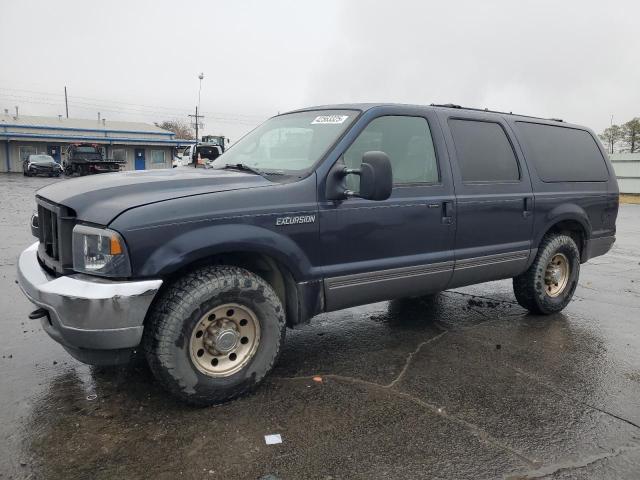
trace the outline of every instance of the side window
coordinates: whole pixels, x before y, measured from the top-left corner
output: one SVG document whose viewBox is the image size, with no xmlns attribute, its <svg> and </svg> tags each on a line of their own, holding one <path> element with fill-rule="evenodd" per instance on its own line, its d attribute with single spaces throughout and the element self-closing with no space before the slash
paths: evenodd
<svg viewBox="0 0 640 480">
<path fill-rule="evenodd" d="M 533 162 L 540 179 L 545 182 L 570 182 L 591 181 L 596 182 L 607 181 L 609 177 L 604 158 L 592 136 L 586 131 L 572 128 L 524 122 L 516 122 L 518 131 L 523 139 L 523 147 L 526 158 L 529 163 Z"/>
<path fill-rule="evenodd" d="M 502 127 L 499 123 L 469 120 L 451 119 L 449 123 L 455 146 L 458 163 L 464 183 L 485 182 L 505 182 L 518 181 L 520 177 L 519 167 L 512 147 Z"/>
<path fill-rule="evenodd" d="M 383 116 L 375 119 L 368 124 L 344 154 L 344 161 L 347 167 L 356 169 L 360 167 L 363 154 L 368 151 L 383 151 L 389 156 L 392 166 L 394 185 L 421 183 L 437 183 L 439 179 L 437 162 L 429 125 L 425 119 L 420 117 L 390 116 Z M 359 177 L 350 174 L 347 178 L 347 188 L 358 191 L 359 186 Z"/>
</svg>

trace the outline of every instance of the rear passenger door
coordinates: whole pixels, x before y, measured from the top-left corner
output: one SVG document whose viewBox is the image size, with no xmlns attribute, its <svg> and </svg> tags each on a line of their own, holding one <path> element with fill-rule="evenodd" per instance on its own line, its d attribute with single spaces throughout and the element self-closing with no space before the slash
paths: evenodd
<svg viewBox="0 0 640 480">
<path fill-rule="evenodd" d="M 507 124 L 497 115 L 459 116 L 443 114 L 441 118 L 444 124 L 452 165 L 456 196 L 457 228 L 455 242 L 455 260 L 454 273 L 448 288 L 513 276 L 521 273 L 526 266 L 531 250 L 534 199 L 528 171 L 516 144 L 509 137 Z"/>
</svg>

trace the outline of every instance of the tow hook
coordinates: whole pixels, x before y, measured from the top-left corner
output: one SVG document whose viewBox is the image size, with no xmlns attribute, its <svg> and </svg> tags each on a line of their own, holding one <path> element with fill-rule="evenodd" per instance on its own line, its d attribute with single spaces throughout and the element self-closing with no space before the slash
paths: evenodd
<svg viewBox="0 0 640 480">
<path fill-rule="evenodd" d="M 28 316 L 29 319 L 34 320 L 39 319 L 43 317 L 48 316 L 48 312 L 45 308 L 40 308 L 30 313 Z"/>
</svg>

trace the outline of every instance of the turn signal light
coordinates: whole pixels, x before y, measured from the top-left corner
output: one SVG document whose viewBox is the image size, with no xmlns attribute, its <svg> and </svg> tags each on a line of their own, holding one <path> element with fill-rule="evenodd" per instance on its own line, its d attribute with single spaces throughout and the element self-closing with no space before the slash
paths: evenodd
<svg viewBox="0 0 640 480">
<path fill-rule="evenodd" d="M 123 250 L 121 245 L 119 239 L 113 236 L 110 239 L 110 254 L 113 255 L 119 255 L 123 253 Z"/>
</svg>

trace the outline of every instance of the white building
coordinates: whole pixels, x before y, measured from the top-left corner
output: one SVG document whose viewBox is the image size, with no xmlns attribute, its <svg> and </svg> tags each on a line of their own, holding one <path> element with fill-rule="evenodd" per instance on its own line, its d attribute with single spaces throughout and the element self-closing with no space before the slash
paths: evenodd
<svg viewBox="0 0 640 480">
<path fill-rule="evenodd" d="M 136 170 L 160 168 L 170 168 L 176 147 L 183 147 L 194 142 L 186 140 L 176 139 L 173 133 L 145 123 L 102 120 L 70 119 L 59 117 L 43 117 L 16 115 L 9 114 L 5 109 L 5 114 L 0 114 L 0 172 L 22 172 L 22 161 L 31 154 L 44 153 L 51 155 L 59 162 L 64 161 L 67 145 L 75 143 L 90 143 L 102 146 L 104 157 L 127 161 L 124 170 Z"/>
<path fill-rule="evenodd" d="M 640 194 L 640 153 L 615 153 L 609 155 L 611 161 L 615 171 L 619 187 L 620 193 Z"/>
</svg>

